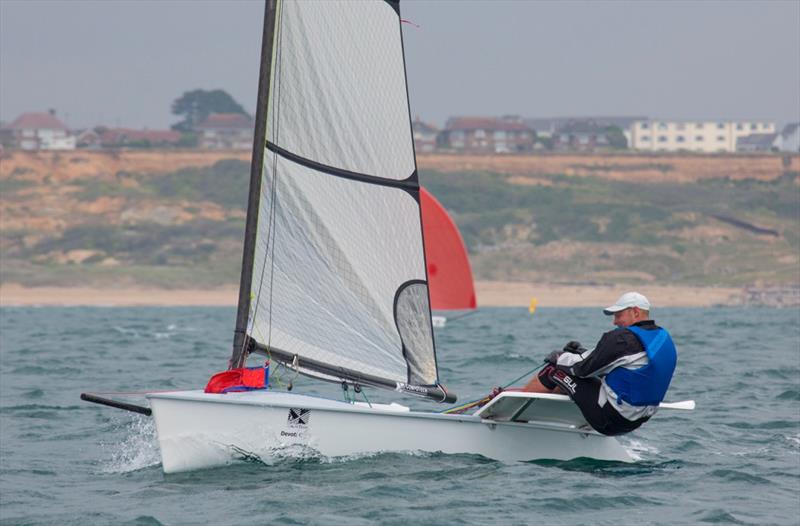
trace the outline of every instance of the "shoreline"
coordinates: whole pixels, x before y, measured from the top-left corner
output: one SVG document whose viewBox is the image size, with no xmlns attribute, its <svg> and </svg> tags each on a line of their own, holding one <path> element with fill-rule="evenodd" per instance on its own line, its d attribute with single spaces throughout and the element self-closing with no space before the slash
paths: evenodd
<svg viewBox="0 0 800 526">
<path fill-rule="evenodd" d="M 478 307 L 528 307 L 534 297 L 537 301 L 537 308 L 548 307 L 601 307 L 609 304 L 624 292 L 634 289 L 646 295 L 655 307 L 706 307 L 722 305 L 733 306 L 743 304 L 743 289 L 728 287 L 593 285 L 582 285 L 534 284 L 519 282 L 489 281 L 476 281 L 475 285 Z M 34 306 L 182 306 L 236 306 L 238 299 L 238 287 L 232 286 L 204 289 L 168 289 L 148 287 L 105 288 L 95 287 L 28 287 L 10 283 L 0 285 L 0 307 Z"/>
</svg>

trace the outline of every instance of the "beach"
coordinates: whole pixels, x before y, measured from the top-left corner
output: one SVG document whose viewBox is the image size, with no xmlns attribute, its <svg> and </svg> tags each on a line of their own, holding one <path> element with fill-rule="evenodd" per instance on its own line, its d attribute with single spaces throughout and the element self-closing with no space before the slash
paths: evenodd
<svg viewBox="0 0 800 526">
<path fill-rule="evenodd" d="M 738 305 L 742 303 L 742 290 L 738 288 L 674 286 L 582 285 L 538 284 L 501 281 L 476 281 L 475 285 L 478 307 L 528 307 L 535 297 L 537 307 L 590 307 L 607 305 L 623 293 L 634 288 L 648 297 L 654 306 L 669 307 L 708 307 L 718 305 Z M 0 306 L 235 306 L 238 300 L 238 287 L 234 286 L 204 289 L 173 289 L 138 287 L 110 288 L 70 287 L 26 287 L 16 284 L 2 284 L 0 288 Z"/>
</svg>

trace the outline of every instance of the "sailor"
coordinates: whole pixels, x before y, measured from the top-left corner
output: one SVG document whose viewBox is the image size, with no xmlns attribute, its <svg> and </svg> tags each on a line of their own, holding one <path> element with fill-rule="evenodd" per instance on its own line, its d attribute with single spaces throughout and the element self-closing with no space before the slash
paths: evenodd
<svg viewBox="0 0 800 526">
<path fill-rule="evenodd" d="M 675 346 L 668 332 L 649 318 L 650 303 L 645 296 L 637 292 L 627 292 L 602 312 L 607 315 L 613 315 L 613 322 L 617 328 L 604 334 L 593 350 L 586 350 L 579 342 L 571 341 L 560 351 L 553 351 L 544 361 L 548 364 L 521 390 L 531 392 L 556 393 L 567 394 L 578 406 L 589 424 L 600 433 L 607 435 L 618 435 L 635 430 L 655 414 L 668 389 L 675 368 L 677 357 Z"/>
</svg>

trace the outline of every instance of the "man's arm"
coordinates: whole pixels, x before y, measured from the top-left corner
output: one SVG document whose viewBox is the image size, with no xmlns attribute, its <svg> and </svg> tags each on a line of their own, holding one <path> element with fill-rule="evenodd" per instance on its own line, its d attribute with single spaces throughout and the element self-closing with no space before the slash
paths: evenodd
<svg viewBox="0 0 800 526">
<path fill-rule="evenodd" d="M 622 329 L 616 329 L 604 334 L 599 341 L 594 349 L 580 354 L 564 353 L 559 356 L 556 364 L 557 368 L 572 376 L 583 377 L 591 377 L 606 374 L 615 367 L 622 364 L 632 362 L 645 352 L 637 337 L 630 331 Z"/>
</svg>

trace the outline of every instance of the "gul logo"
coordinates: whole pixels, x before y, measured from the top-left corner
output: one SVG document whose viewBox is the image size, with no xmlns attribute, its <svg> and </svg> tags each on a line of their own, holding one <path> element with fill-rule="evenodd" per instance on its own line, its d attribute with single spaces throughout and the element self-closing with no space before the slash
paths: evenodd
<svg viewBox="0 0 800 526">
<path fill-rule="evenodd" d="M 555 371 L 551 378 L 554 381 L 563 388 L 569 390 L 573 395 L 576 391 L 577 385 L 573 379 L 562 371 Z"/>
<path fill-rule="evenodd" d="M 565 376 L 562 380 L 566 385 L 572 393 L 575 393 L 577 386 L 573 379 L 569 376 Z"/>
</svg>

